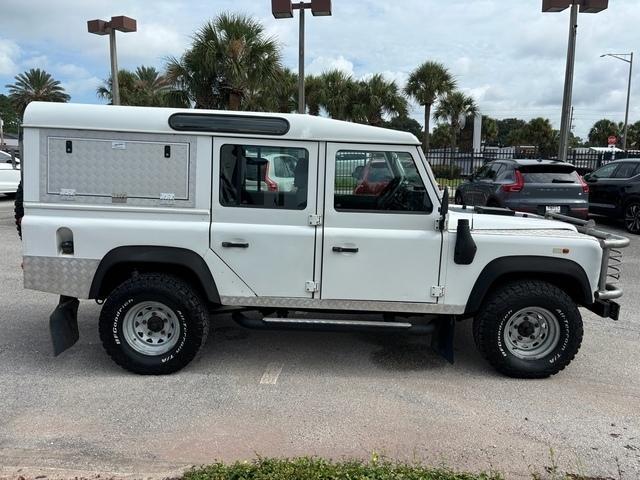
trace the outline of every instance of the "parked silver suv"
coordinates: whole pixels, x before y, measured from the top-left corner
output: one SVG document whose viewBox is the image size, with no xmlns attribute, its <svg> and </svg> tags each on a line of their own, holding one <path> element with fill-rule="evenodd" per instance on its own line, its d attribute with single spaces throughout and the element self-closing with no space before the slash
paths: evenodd
<svg viewBox="0 0 640 480">
<path fill-rule="evenodd" d="M 490 162 L 479 169 L 469 180 L 458 187 L 455 196 L 455 203 L 462 205 L 504 207 L 514 210 L 543 215 L 547 213 L 556 213 L 584 219 L 588 217 L 588 200 L 589 188 L 572 164 L 550 160 L 510 159 Z"/>
</svg>

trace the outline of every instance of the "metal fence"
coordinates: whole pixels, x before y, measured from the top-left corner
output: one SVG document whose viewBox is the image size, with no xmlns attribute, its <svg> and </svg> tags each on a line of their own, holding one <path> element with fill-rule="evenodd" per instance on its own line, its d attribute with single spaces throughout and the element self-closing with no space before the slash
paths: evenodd
<svg viewBox="0 0 640 480">
<path fill-rule="evenodd" d="M 451 191 L 486 163 L 496 160 L 517 159 L 535 159 L 541 157 L 535 148 L 519 147 L 496 149 L 487 149 L 479 151 L 468 151 L 432 150 L 428 152 L 427 159 L 441 187 L 448 186 Z M 612 152 L 603 152 L 586 149 L 575 149 L 568 152 L 568 162 L 574 164 L 581 175 L 594 170 L 607 163 L 625 158 L 640 158 L 640 151 Z"/>
</svg>

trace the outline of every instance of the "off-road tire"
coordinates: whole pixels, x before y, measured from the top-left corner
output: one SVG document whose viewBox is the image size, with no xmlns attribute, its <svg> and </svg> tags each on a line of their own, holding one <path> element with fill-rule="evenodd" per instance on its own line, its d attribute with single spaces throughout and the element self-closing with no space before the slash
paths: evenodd
<svg viewBox="0 0 640 480">
<path fill-rule="evenodd" d="M 574 358 L 580 348 L 583 335 L 583 325 L 580 313 L 574 301 L 563 291 L 550 283 L 534 280 L 522 280 L 503 285 L 486 299 L 473 321 L 474 340 L 482 356 L 498 371 L 508 376 L 518 378 L 546 378 L 563 370 Z M 558 320 L 560 336 L 556 347 L 540 359 L 522 359 L 512 354 L 506 346 L 503 337 L 504 330 L 508 319 L 516 312 L 527 307 L 541 307 L 553 313 Z"/>
<path fill-rule="evenodd" d="M 24 215 L 23 194 L 23 189 L 22 182 L 19 183 L 17 190 L 15 194 L 14 209 L 14 214 L 15 222 L 19 237 L 22 238 L 21 233 L 21 222 Z"/>
<path fill-rule="evenodd" d="M 149 375 L 169 374 L 180 370 L 192 361 L 205 342 L 209 331 L 209 318 L 206 304 L 191 286 L 179 278 L 163 274 L 152 273 L 136 275 L 120 285 L 109 295 L 104 304 L 99 318 L 99 333 L 105 350 L 118 365 L 134 373 Z M 161 355 L 145 355 L 130 347 L 123 332 L 123 323 L 128 310 L 145 301 L 160 302 L 173 310 L 180 324 L 179 340 L 172 349 Z"/>
</svg>

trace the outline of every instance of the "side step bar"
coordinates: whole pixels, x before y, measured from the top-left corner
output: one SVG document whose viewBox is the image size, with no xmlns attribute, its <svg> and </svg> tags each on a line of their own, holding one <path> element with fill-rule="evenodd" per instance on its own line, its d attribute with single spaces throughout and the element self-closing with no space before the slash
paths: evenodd
<svg viewBox="0 0 640 480">
<path fill-rule="evenodd" d="M 234 312 L 232 317 L 237 323 L 246 328 L 264 330 L 297 330 L 343 332 L 401 332 L 420 335 L 433 333 L 436 328 L 435 324 L 413 324 L 405 322 L 366 321 L 350 320 L 315 319 L 281 318 L 256 318 L 248 317 L 240 312 Z"/>
</svg>

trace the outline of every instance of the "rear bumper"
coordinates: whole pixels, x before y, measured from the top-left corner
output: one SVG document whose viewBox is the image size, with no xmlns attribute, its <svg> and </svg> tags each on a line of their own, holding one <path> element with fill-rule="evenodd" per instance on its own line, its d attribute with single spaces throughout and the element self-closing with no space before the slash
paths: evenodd
<svg viewBox="0 0 640 480">
<path fill-rule="evenodd" d="M 575 218 L 587 220 L 589 211 L 587 204 L 581 204 L 576 206 L 557 203 L 551 203 L 543 205 L 535 204 L 527 204 L 511 203 L 507 202 L 506 205 L 510 209 L 527 213 L 531 213 L 543 216 L 546 214 L 546 206 L 561 206 L 561 214 Z"/>
</svg>

